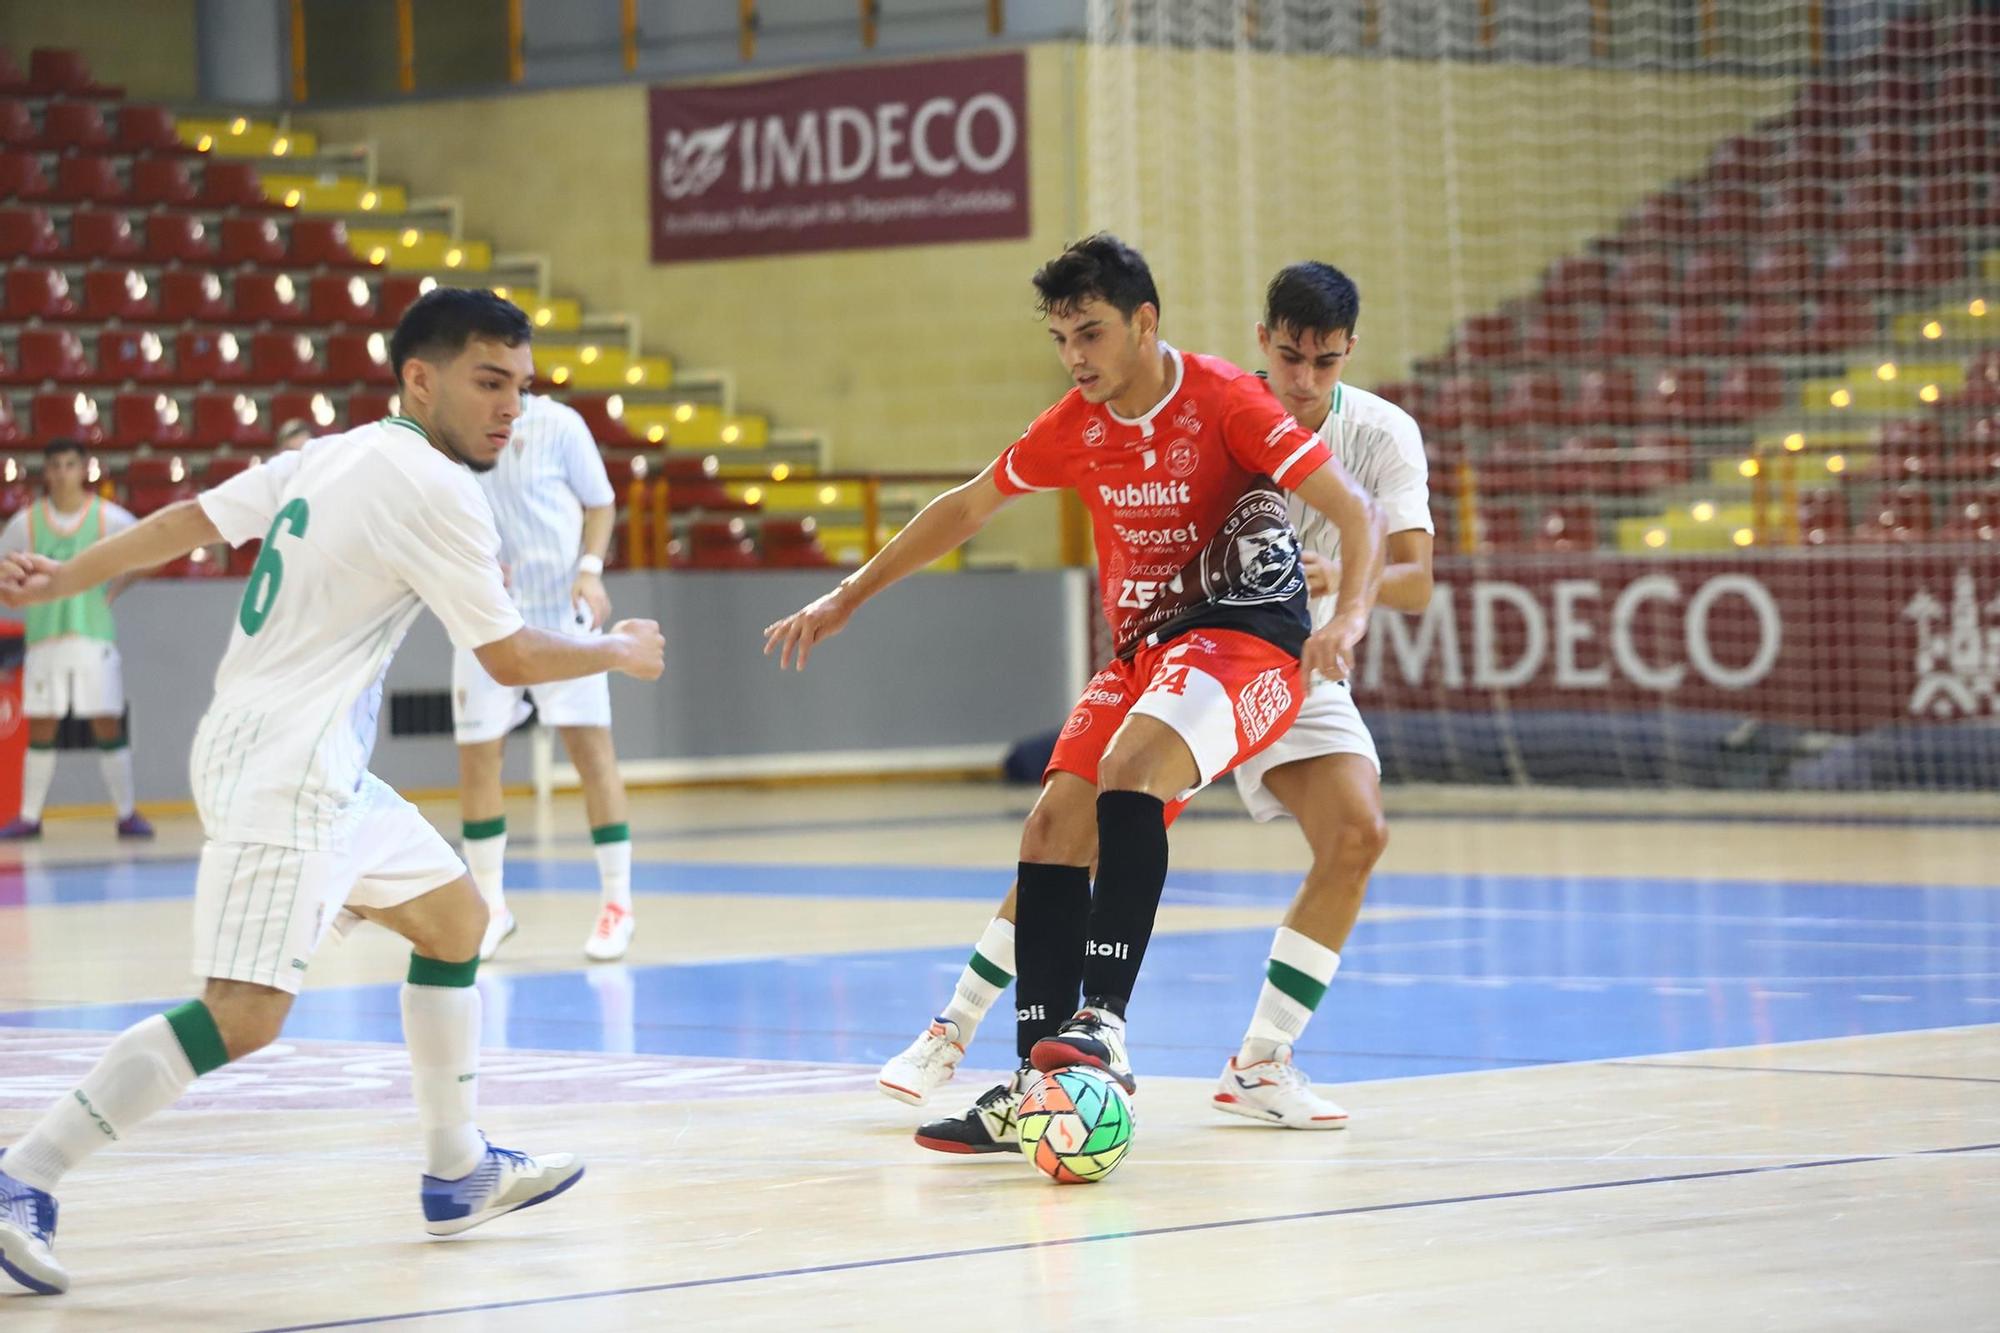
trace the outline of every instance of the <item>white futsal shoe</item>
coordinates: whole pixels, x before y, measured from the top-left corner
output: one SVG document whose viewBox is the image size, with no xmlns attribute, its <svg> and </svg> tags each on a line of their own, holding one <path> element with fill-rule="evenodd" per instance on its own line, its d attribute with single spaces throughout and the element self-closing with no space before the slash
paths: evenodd
<svg viewBox="0 0 2000 1333">
<path fill-rule="evenodd" d="M 592 961 L 607 962 L 623 958 L 628 950 L 635 930 L 635 919 L 630 909 L 606 902 L 584 947 L 585 956 Z"/>
<path fill-rule="evenodd" d="M 1211 1102 L 1218 1110 L 1281 1127 L 1316 1130 L 1345 1128 L 1349 1116 L 1343 1108 L 1312 1091 L 1309 1079 L 1294 1065 L 1291 1046 L 1278 1046 L 1270 1058 L 1245 1064 L 1233 1055 L 1223 1070 Z"/>
<path fill-rule="evenodd" d="M 501 945 L 517 931 L 518 925 L 513 913 L 504 907 L 491 915 L 480 946 L 479 959 L 483 962 L 492 959 Z"/>
<path fill-rule="evenodd" d="M 428 1233 L 439 1236 L 461 1233 L 507 1213 L 541 1204 L 571 1188 L 585 1173 L 584 1163 L 568 1153 L 537 1157 L 488 1145 L 479 1164 L 465 1176 L 451 1181 L 426 1174 L 421 1179 L 420 1198 Z"/>
<path fill-rule="evenodd" d="M 958 1023 L 940 1016 L 906 1049 L 886 1062 L 878 1075 L 878 1089 L 887 1096 L 911 1105 L 922 1105 L 929 1094 L 951 1080 L 965 1052 Z"/>
</svg>

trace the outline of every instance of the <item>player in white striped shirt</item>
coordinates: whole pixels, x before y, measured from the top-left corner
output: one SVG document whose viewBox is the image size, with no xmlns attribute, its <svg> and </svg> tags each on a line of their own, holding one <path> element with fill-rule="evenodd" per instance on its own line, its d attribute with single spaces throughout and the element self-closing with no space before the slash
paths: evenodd
<svg viewBox="0 0 2000 1333">
<path fill-rule="evenodd" d="M 407 414 L 309 444 L 158 513 L 66 561 L 19 553 L 0 560 L 0 602 L 13 607 L 59 598 L 217 542 L 262 541 L 192 752 L 191 776 L 205 836 L 195 887 L 194 969 L 205 981 L 202 996 L 125 1029 L 86 1075 L 0 1156 L 0 1270 L 34 1293 L 57 1294 L 70 1280 L 53 1251 L 58 1181 L 83 1160 L 174 1103 L 196 1078 L 266 1046 L 279 1035 L 315 951 L 338 920 L 371 919 L 414 945 L 400 1001 L 426 1158 L 419 1201 L 431 1234 L 453 1234 L 560 1194 L 582 1176 L 583 1164 L 568 1154 L 539 1158 L 489 1146 L 474 1122 L 481 1002 L 474 983 L 487 910 L 454 851 L 409 803 L 367 772 L 387 665 L 410 625 L 426 606 L 497 678 L 525 684 L 616 669 L 649 680 L 661 674 L 664 644 L 654 623 L 629 620 L 592 639 L 570 638 L 526 627 L 503 587 L 491 514 L 472 478 L 504 449 L 532 368 L 526 315 L 492 293 L 436 288 L 406 311 L 390 347 Z"/>
<path fill-rule="evenodd" d="M 599 962 L 623 957 L 635 926 L 630 893 L 631 847 L 625 788 L 618 770 L 612 733 L 608 679 L 604 674 L 523 688 L 496 684 L 472 653 L 455 654 L 453 678 L 454 729 L 459 748 L 464 855 L 492 915 L 480 957 L 489 959 L 517 925 L 504 900 L 505 803 L 501 782 L 505 736 L 527 716 L 526 696 L 531 696 L 541 724 L 556 728 L 581 780 L 599 874 L 601 911 L 585 944 L 586 957 Z M 573 636 L 599 632 L 609 620 L 610 604 L 601 578 L 615 520 L 615 494 L 596 444 L 579 413 L 547 397 L 529 396 L 495 467 L 477 478 L 494 514 L 514 601 L 528 625 Z"/>
</svg>

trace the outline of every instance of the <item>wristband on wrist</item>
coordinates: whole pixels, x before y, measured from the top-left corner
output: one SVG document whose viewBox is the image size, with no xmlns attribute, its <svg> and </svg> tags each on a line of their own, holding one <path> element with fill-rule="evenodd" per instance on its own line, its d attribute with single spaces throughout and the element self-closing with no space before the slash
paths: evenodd
<svg viewBox="0 0 2000 1333">
<path fill-rule="evenodd" d="M 587 554 L 580 557 L 576 566 L 576 572 L 580 574 L 601 575 L 604 570 L 604 563 L 602 557 Z"/>
</svg>

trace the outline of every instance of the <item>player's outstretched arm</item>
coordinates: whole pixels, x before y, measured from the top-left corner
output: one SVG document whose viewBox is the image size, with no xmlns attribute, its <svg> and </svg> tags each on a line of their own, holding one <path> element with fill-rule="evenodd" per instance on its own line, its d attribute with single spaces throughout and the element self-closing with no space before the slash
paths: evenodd
<svg viewBox="0 0 2000 1333">
<path fill-rule="evenodd" d="M 840 631 L 860 605 L 891 584 L 926 567 L 971 539 L 1012 497 L 1001 491 L 993 478 L 997 461 L 971 480 L 936 497 L 876 555 L 834 589 L 797 612 L 767 627 L 764 654 L 779 653 L 781 670 L 790 664 L 794 655 L 802 671 L 814 646 Z"/>
<path fill-rule="evenodd" d="M 482 667 L 501 686 L 518 687 L 590 676 L 613 670 L 642 680 L 656 680 L 663 672 L 664 639 L 656 621 L 634 619 L 617 622 L 601 637 L 575 638 L 524 626 L 508 636 L 473 650 Z"/>
<path fill-rule="evenodd" d="M 1301 655 L 1302 667 L 1337 680 L 1352 672 L 1354 649 L 1365 632 L 1380 586 L 1386 537 L 1384 516 L 1371 498 L 1336 459 L 1330 459 L 1297 485 L 1297 495 L 1332 522 L 1340 535 L 1342 556 L 1335 614 L 1328 624 L 1309 638 Z"/>
<path fill-rule="evenodd" d="M 89 547 L 73 559 L 63 563 L 23 553 L 8 556 L 0 570 L 0 602 L 14 608 L 69 597 L 112 580 L 176 560 L 201 546 L 222 542 L 223 537 L 196 500 L 189 499 L 171 504 L 124 530 Z"/>
</svg>

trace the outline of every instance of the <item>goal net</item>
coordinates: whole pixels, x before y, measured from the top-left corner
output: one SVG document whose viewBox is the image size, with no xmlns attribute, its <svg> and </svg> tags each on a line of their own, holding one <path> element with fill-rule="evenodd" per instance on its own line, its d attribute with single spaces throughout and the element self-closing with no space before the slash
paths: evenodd
<svg viewBox="0 0 2000 1333">
<path fill-rule="evenodd" d="M 1263 285 L 1282 264 L 1313 257 L 1348 270 L 1362 289 L 1361 343 L 1347 377 L 1409 409 L 1426 434 L 1437 537 L 1437 592 L 1424 616 L 1377 613 L 1356 683 L 1392 780 L 1838 791 L 1978 789 L 2000 785 L 2000 51 L 2000 13 L 1991 5 L 1722 0 L 1089 0 L 1089 39 L 1078 70 L 1084 225 L 1119 232 L 1153 262 L 1171 340 L 1252 364 Z"/>
</svg>

